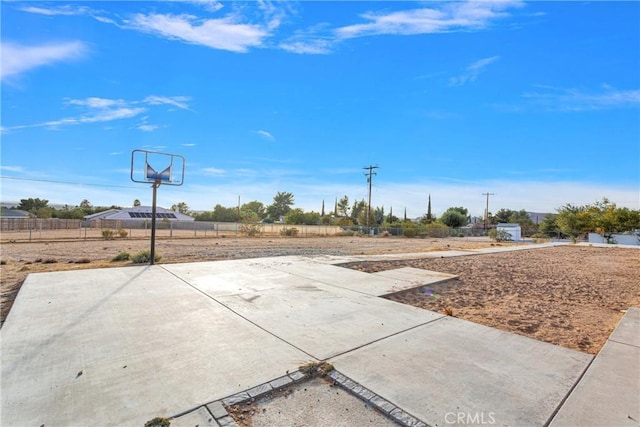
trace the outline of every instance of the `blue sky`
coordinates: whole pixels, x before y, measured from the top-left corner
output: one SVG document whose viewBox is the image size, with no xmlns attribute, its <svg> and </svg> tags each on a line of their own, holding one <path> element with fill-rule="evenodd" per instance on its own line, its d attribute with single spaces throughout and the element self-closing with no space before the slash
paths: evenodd
<svg viewBox="0 0 640 427">
<path fill-rule="evenodd" d="M 74 206 L 87 198 L 92 204 L 130 206 L 134 199 L 151 204 L 151 188 L 130 181 L 132 150 L 140 149 L 179 154 L 186 158 L 184 185 L 158 189 L 158 204 L 165 207 L 184 201 L 194 210 L 210 210 L 218 203 L 229 207 L 256 199 L 268 205 L 279 190 L 294 193 L 297 208 L 319 211 L 323 201 L 330 210 L 336 198 L 347 195 L 352 203 L 369 196 L 364 166 L 377 165 L 372 188 L 372 205 L 416 217 L 425 213 L 429 193 L 436 216 L 451 206 L 463 206 L 481 217 L 490 191 L 490 212 L 503 208 L 550 212 L 567 203 L 582 205 L 607 197 L 620 206 L 640 207 L 640 2 L 523 2 L 506 0 L 479 2 L 355 2 L 224 2 L 208 1 L 124 2 L 2 2 L 1 197 L 4 202 L 36 197 Z"/>
</svg>

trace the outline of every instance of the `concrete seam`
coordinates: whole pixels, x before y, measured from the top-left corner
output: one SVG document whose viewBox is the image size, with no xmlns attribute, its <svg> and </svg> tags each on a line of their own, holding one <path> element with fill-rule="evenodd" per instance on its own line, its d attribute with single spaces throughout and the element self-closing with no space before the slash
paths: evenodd
<svg viewBox="0 0 640 427">
<path fill-rule="evenodd" d="M 447 315 L 442 315 L 439 317 L 420 324 L 411 327 L 394 333 L 377 339 L 346 351 L 331 356 L 324 360 L 329 360 L 358 350 L 378 342 L 415 329 L 438 321 L 448 317 Z"/>
<path fill-rule="evenodd" d="M 614 343 L 623 345 L 635 348 L 640 348 L 640 346 L 639 346 L 632 344 L 619 341 L 614 340 L 612 339 L 608 339 L 608 342 L 612 342 Z M 603 347 L 604 349 L 604 346 Z"/>
<path fill-rule="evenodd" d="M 592 358 L 575 382 L 562 399 L 543 426 L 544 427 L 548 427 L 553 421 L 553 420 L 577 387 L 580 383 L 597 357 L 597 356 Z"/>
</svg>

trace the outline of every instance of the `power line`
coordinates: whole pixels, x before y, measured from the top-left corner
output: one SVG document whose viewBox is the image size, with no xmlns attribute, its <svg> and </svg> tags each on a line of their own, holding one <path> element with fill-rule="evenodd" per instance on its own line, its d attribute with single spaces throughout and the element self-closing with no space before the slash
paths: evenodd
<svg viewBox="0 0 640 427">
<path fill-rule="evenodd" d="M 367 234 L 369 234 L 370 211 L 371 209 L 371 195 L 372 183 L 372 179 L 376 174 L 373 170 L 379 168 L 379 166 L 375 166 L 371 165 L 363 168 L 364 170 L 368 170 L 368 173 L 365 173 L 365 176 L 367 176 L 368 188 L 369 190 L 368 195 L 367 218 Z"/>
<path fill-rule="evenodd" d="M 0 179 L 5 179 L 25 181 L 50 183 L 63 184 L 75 185 L 84 186 L 107 187 L 112 188 L 121 188 L 136 189 L 140 187 L 127 186 L 119 185 L 101 184 L 97 184 L 83 183 L 63 181 L 51 180 L 40 179 L 26 178 L 13 177 L 5 176 L 0 176 Z"/>
</svg>

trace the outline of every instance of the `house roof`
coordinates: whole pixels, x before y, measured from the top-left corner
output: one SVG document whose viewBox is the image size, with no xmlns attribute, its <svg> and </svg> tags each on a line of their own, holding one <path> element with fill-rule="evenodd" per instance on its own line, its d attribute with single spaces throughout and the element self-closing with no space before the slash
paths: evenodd
<svg viewBox="0 0 640 427">
<path fill-rule="evenodd" d="M 10 209 L 3 206 L 2 206 L 0 210 L 0 217 L 5 218 L 29 218 L 30 216 L 29 212 L 22 210 L 14 209 Z"/>
<path fill-rule="evenodd" d="M 138 206 L 136 207 L 121 209 L 112 209 L 94 214 L 85 216 L 85 220 L 147 220 L 152 218 L 152 206 Z M 172 221 L 195 221 L 193 217 L 174 211 L 160 207 L 156 207 L 156 219 L 166 219 Z"/>
</svg>

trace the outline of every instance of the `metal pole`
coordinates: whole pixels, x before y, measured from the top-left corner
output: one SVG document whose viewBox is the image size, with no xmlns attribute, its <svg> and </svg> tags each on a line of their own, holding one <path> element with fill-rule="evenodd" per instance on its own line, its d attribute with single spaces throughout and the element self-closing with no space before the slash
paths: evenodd
<svg viewBox="0 0 640 427">
<path fill-rule="evenodd" d="M 152 203 L 152 208 L 151 231 L 151 236 L 150 259 L 150 265 L 154 265 L 155 261 L 155 243 L 156 221 L 156 201 L 157 189 L 160 184 L 159 180 L 156 180 L 152 186 L 153 190 Z"/>
</svg>

